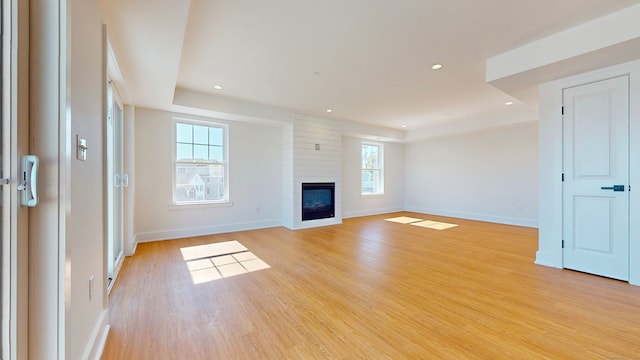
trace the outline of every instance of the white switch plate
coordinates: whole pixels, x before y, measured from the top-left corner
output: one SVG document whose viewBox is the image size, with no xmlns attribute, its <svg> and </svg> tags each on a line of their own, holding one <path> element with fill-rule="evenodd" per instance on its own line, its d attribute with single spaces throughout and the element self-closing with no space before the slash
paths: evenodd
<svg viewBox="0 0 640 360">
<path fill-rule="evenodd" d="M 91 276 L 89 279 L 89 301 L 91 301 L 93 299 L 94 295 L 94 276 Z"/>
<path fill-rule="evenodd" d="M 87 155 L 87 150 L 88 148 L 86 139 L 82 138 L 80 138 L 78 134 L 76 137 L 77 139 L 77 159 L 81 161 L 86 161 Z"/>
</svg>

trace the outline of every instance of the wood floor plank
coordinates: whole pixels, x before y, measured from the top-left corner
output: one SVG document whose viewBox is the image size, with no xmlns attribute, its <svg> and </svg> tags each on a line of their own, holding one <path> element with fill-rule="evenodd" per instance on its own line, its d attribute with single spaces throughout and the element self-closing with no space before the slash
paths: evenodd
<svg viewBox="0 0 640 360">
<path fill-rule="evenodd" d="M 537 246 L 537 229 L 479 222 L 406 212 L 344 220 L 342 225 L 293 231 L 281 227 L 177 240 L 138 244 L 137 254 L 126 259 L 110 297 L 109 309 L 111 328 L 102 359 L 604 359 L 640 359 L 640 288 L 623 282 L 576 272 L 538 266 L 533 263 Z M 221 242 L 237 240 L 271 268 L 195 285 L 180 248 Z M 406 216 L 460 225 L 443 231 L 383 221 L 394 216 Z"/>
</svg>

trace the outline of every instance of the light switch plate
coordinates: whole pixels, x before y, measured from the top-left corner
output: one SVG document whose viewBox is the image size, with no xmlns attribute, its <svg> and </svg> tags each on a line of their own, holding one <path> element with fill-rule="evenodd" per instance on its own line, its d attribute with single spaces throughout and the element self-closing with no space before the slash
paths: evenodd
<svg viewBox="0 0 640 360">
<path fill-rule="evenodd" d="M 86 161 L 87 157 L 87 150 L 88 148 L 86 139 L 82 138 L 81 139 L 79 135 L 76 136 L 77 140 L 77 159 L 81 161 Z"/>
</svg>

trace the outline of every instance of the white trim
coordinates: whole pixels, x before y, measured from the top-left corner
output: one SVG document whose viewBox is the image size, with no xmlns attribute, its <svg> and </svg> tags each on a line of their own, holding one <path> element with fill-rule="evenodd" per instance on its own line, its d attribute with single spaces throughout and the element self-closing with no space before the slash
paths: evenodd
<svg viewBox="0 0 640 360">
<path fill-rule="evenodd" d="M 548 266 L 549 267 L 562 268 L 562 266 L 558 266 L 558 263 L 562 263 L 560 258 L 560 262 L 557 261 L 558 253 L 554 252 L 550 252 L 538 251 L 536 253 L 536 260 L 533 262 L 538 265 Z"/>
<path fill-rule="evenodd" d="M 16 196 L 12 196 L 14 185 L 7 184 L 0 187 L 2 194 L 2 219 L 0 252 L 1 279 L 0 298 L 2 302 L 0 310 L 2 342 L 0 346 L 2 350 L 0 356 L 4 359 L 15 359 L 17 344 L 16 340 L 17 292 L 17 222 L 12 219 L 14 214 L 17 213 Z M 2 170 L 3 178 L 11 179 L 14 175 L 13 169 L 17 160 L 17 153 L 12 151 L 16 145 L 17 137 L 13 135 L 17 125 L 16 107 L 14 108 L 16 92 L 14 85 L 17 73 L 17 67 L 14 61 L 15 55 L 11 48 L 11 43 L 14 31 L 13 1 L 2 1 L 2 42 L 1 55 L 3 60 L 1 69 L 2 77 L 1 91 L 2 111 L 2 140 Z"/>
<path fill-rule="evenodd" d="M 110 41 L 107 41 L 107 61 L 108 77 L 116 82 L 123 82 L 124 80 L 116 57 L 112 46 Z"/>
<path fill-rule="evenodd" d="M 133 240 L 134 240 L 133 246 L 131 250 L 131 253 L 128 255 L 126 256 L 131 256 L 135 255 L 136 251 L 137 251 L 138 241 L 137 241 L 135 236 L 133 236 Z"/>
<path fill-rule="evenodd" d="M 101 314 L 98 322 L 93 330 L 88 343 L 83 354 L 82 359 L 100 360 L 105 346 L 110 329 L 110 325 L 108 323 L 108 311 L 104 310 Z"/>
<path fill-rule="evenodd" d="M 126 187 L 122 185 L 116 189 L 114 185 L 114 177 L 126 174 L 125 161 L 125 116 L 124 105 L 116 85 L 105 69 L 104 73 L 105 79 L 105 107 L 106 111 L 101 126 L 103 131 L 104 151 L 104 171 L 106 175 L 104 200 L 105 206 L 104 213 L 106 246 L 105 255 L 107 289 L 105 293 L 109 293 L 116 279 L 126 251 L 125 241 L 126 237 Z M 120 254 L 114 254 L 114 245 L 119 238 L 120 244 Z M 106 25 L 103 25 L 103 44 L 107 44 Z M 114 172 L 114 165 L 120 161 L 120 173 Z M 115 208 L 115 200 L 120 195 L 120 209 Z M 114 121 L 119 110 L 120 123 Z M 115 148 L 119 139 L 120 149 Z M 116 228 L 116 223 L 120 223 L 120 228 Z M 108 282 L 110 276 L 113 281 Z M 102 55 L 106 57 L 106 51 Z"/>
<path fill-rule="evenodd" d="M 193 202 L 174 204 L 170 203 L 168 206 L 168 210 L 176 210 L 193 209 L 212 208 L 229 207 L 233 207 L 233 202 L 229 201 L 208 201 L 206 202 Z"/>
<path fill-rule="evenodd" d="M 209 235 L 217 234 L 240 231 L 254 230 L 281 226 L 281 219 L 276 220 L 267 220 L 255 222 L 233 223 L 235 224 L 218 225 L 177 229 L 149 232 L 145 232 L 136 234 L 136 243 L 145 242 L 150 242 L 162 240 L 168 240 Z"/>
<path fill-rule="evenodd" d="M 400 207 L 394 207 L 390 208 L 385 208 L 369 210 L 351 211 L 343 213 L 343 219 L 347 218 L 351 218 L 367 216 L 386 214 L 391 213 L 404 211 L 404 208 Z"/>
<path fill-rule="evenodd" d="M 465 219 L 477 221 L 481 221 L 501 224 L 535 228 L 538 228 L 538 221 L 535 219 L 518 218 L 502 216 L 498 216 L 475 213 L 451 211 L 438 209 L 415 207 L 409 207 L 406 211 L 416 212 L 420 213 Z"/>
<path fill-rule="evenodd" d="M 296 230 L 305 229 L 324 226 L 337 225 L 342 224 L 342 217 L 338 218 L 339 217 L 334 217 L 330 218 L 312 220 L 308 220 L 297 222 L 295 229 L 291 230 Z"/>
<path fill-rule="evenodd" d="M 372 193 L 370 194 L 360 194 L 360 198 L 381 198 L 385 197 L 385 194 L 383 193 Z"/>
<path fill-rule="evenodd" d="M 121 252 L 120 257 L 119 255 L 114 263 L 113 272 L 111 275 L 111 281 L 109 281 L 109 276 L 105 279 L 106 281 L 107 288 L 105 292 L 105 298 L 107 298 L 105 302 L 106 304 L 107 309 L 108 307 L 108 300 L 108 296 L 113 287 L 121 269 L 124 262 L 125 255 L 124 252 Z"/>
<path fill-rule="evenodd" d="M 135 145 L 134 141 L 135 135 L 135 106 L 125 104 L 124 111 L 124 130 L 125 172 L 128 176 L 129 180 L 129 186 L 125 188 L 125 194 L 124 198 L 125 206 L 125 243 L 124 252 L 126 256 L 135 254 L 134 228 L 135 220 L 135 205 L 134 201 L 135 197 Z"/>
<path fill-rule="evenodd" d="M 72 119 L 70 98 L 71 98 L 72 51 L 71 47 L 72 37 L 70 28 L 72 13 L 71 5 L 67 1 L 57 0 L 59 4 L 59 40 L 60 44 L 58 68 L 59 74 L 58 78 L 59 92 L 58 103 L 59 109 L 58 145 L 59 153 L 58 184 L 58 249 L 59 253 L 58 266 L 58 359 L 66 359 L 71 357 L 72 328 L 70 322 L 72 311 L 71 303 L 72 295 L 72 266 L 73 262 L 71 244 L 67 240 L 67 230 L 72 209 L 71 194 L 71 162 L 75 154 L 72 144 L 71 123 Z"/>
<path fill-rule="evenodd" d="M 384 147 L 384 143 L 380 142 L 376 142 L 365 140 L 361 140 L 359 161 L 360 167 L 360 196 L 381 196 L 385 194 L 385 181 L 384 158 L 384 154 L 385 150 Z M 369 170 L 379 170 L 380 176 L 378 186 L 379 192 L 373 193 L 363 193 L 362 173 L 365 169 L 362 168 L 362 158 L 363 160 L 362 147 L 363 145 L 374 146 L 378 147 L 378 168 L 373 168 Z"/>
<path fill-rule="evenodd" d="M 181 117 L 177 116 L 173 116 L 172 119 L 172 175 L 171 204 L 176 205 L 216 204 L 221 203 L 230 202 L 230 184 L 229 153 L 230 149 L 229 142 L 229 126 L 228 124 L 216 122 L 215 119 L 210 119 L 213 121 L 200 120 Z M 176 201 L 176 169 L 177 165 L 176 154 L 176 148 L 177 138 L 176 127 L 178 123 L 222 128 L 224 141 L 223 146 L 224 158 L 223 162 L 224 166 L 224 196 L 223 200 L 209 201 L 204 200 L 199 202 L 180 203 Z"/>
</svg>

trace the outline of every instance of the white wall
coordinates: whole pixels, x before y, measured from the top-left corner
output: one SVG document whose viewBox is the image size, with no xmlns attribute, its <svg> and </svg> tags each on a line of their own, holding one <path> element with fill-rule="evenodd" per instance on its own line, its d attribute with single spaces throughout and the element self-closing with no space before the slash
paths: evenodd
<svg viewBox="0 0 640 360">
<path fill-rule="evenodd" d="M 469 219 L 535 227 L 537 223 L 538 209 L 537 203 L 538 175 L 537 140 L 537 122 L 527 122 L 514 125 L 489 129 L 477 132 L 423 140 L 407 144 L 405 148 L 405 206 L 407 210 Z"/>
<path fill-rule="evenodd" d="M 70 109 L 71 171 L 67 183 L 69 191 L 67 222 L 67 264 L 70 264 L 70 297 L 67 317 L 68 335 L 67 342 L 70 346 L 71 359 L 84 359 L 89 357 L 95 343 L 107 320 L 105 258 L 103 169 L 105 156 L 103 147 L 104 121 L 105 112 L 103 106 L 105 83 L 105 73 L 102 20 L 98 1 L 70 1 L 69 5 L 71 14 L 69 27 L 71 31 L 69 48 L 68 105 Z M 89 149 L 86 162 L 75 159 L 76 134 L 86 139 Z M 89 278 L 94 278 L 94 294 L 91 300 L 89 294 Z"/>
<path fill-rule="evenodd" d="M 539 201 L 540 205 L 538 250 L 536 254 L 536 264 L 563 268 L 562 231 L 562 183 L 559 179 L 562 172 L 562 116 L 560 111 L 562 104 L 562 90 L 566 88 L 623 75 L 629 74 L 630 80 L 630 187 L 640 188 L 640 147 L 640 88 L 640 61 L 634 61 L 574 76 L 564 78 L 540 85 L 539 102 L 540 111 L 539 134 L 539 152 L 540 164 Z M 640 285 L 640 222 L 634 220 L 640 216 L 640 193 L 631 190 L 630 197 L 630 283 Z"/>
<path fill-rule="evenodd" d="M 135 238 L 135 120 L 135 107 L 130 105 L 124 105 L 124 151 L 125 173 L 127 174 L 129 182 L 127 187 L 125 188 L 124 209 L 124 255 L 129 256 L 134 254 L 136 245 Z"/>
<path fill-rule="evenodd" d="M 135 228 L 137 241 L 149 241 L 276 226 L 281 226 L 282 196 L 282 128 L 237 122 L 222 121 L 141 108 L 135 108 Z M 172 206 L 173 142 L 173 116 L 181 118 L 209 121 L 228 124 L 229 128 L 229 176 L 230 206 Z"/>
<path fill-rule="evenodd" d="M 294 150 L 294 125 L 291 124 L 284 127 L 282 131 L 283 136 L 282 149 L 282 192 L 283 196 L 282 201 L 282 225 L 290 229 L 293 229 L 295 225 L 294 204 Z"/>
<path fill-rule="evenodd" d="M 287 125 L 283 131 L 282 153 L 284 166 L 283 171 L 283 214 L 282 225 L 292 229 L 297 229 L 336 224 L 342 223 L 342 193 L 341 156 L 342 152 L 341 131 L 341 125 L 338 121 L 316 118 L 298 114 L 293 114 L 293 125 Z M 302 221 L 302 194 L 301 187 L 304 182 L 335 182 L 335 213 L 333 218 Z"/>
<path fill-rule="evenodd" d="M 384 195 L 371 195 L 365 196 L 361 195 L 361 146 L 363 139 L 355 137 L 343 136 L 342 141 L 342 160 L 343 190 L 342 195 L 343 217 L 353 217 L 387 213 L 404 210 L 404 144 L 392 142 L 382 143 L 384 147 Z"/>
</svg>

